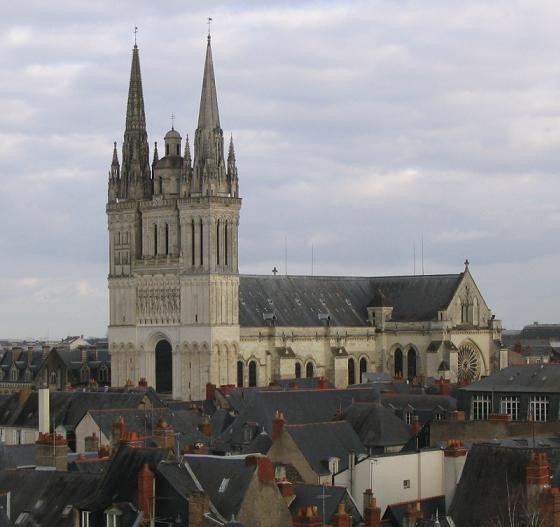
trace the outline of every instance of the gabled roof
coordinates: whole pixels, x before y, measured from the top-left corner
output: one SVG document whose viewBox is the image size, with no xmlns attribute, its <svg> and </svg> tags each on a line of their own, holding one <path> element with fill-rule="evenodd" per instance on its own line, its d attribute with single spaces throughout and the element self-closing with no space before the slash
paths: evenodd
<svg viewBox="0 0 560 527">
<path fill-rule="evenodd" d="M 285 424 L 284 429 L 292 438 L 315 473 L 319 475 L 330 475 L 329 464 L 329 458 L 334 457 L 339 458 L 339 471 L 345 470 L 348 466 L 348 453 L 353 452 L 358 455 L 367 453 L 365 448 L 351 425 L 345 421 L 333 421 L 335 422 L 311 423 L 295 425 Z"/>
<path fill-rule="evenodd" d="M 358 525 L 362 518 L 354 502 L 348 493 L 346 487 L 316 485 L 300 483 L 296 483 L 293 488 L 295 497 L 294 501 L 290 505 L 290 510 L 293 515 L 303 507 L 310 506 L 317 506 L 318 515 L 322 518 L 322 511 L 325 510 L 325 524 L 331 525 L 334 514 L 337 512 L 338 504 L 342 502 L 345 504 L 345 510 L 352 518 L 352 525 Z"/>
<path fill-rule="evenodd" d="M 383 520 L 390 520 L 395 527 L 401 527 L 404 525 L 403 520 L 409 506 L 414 504 L 417 502 L 405 502 L 396 504 L 389 505 L 383 515 Z M 420 505 L 424 518 L 430 518 L 435 516 L 436 512 L 445 512 L 445 496 L 438 496 L 420 500 Z M 483 524 L 475 524 L 479 526 Z"/>
<path fill-rule="evenodd" d="M 549 340 L 551 339 L 560 340 L 560 324 L 531 324 L 524 327 L 521 331 L 518 336 L 519 339 L 545 339 Z"/>
<path fill-rule="evenodd" d="M 401 445 L 405 444 L 411 436 L 411 431 L 404 421 L 395 415 L 394 412 L 382 406 L 378 403 L 356 403 L 348 407 L 344 412 L 343 417 L 352 427 L 365 447 L 372 448 Z"/>
<path fill-rule="evenodd" d="M 413 394 L 402 393 L 400 394 L 381 394 L 380 398 L 382 405 L 387 406 L 391 405 L 393 408 L 404 409 L 409 407 L 418 412 L 423 411 L 431 412 L 435 410 L 439 407 L 448 411 L 456 410 L 456 399 L 450 396 L 441 395 Z"/>
<path fill-rule="evenodd" d="M 382 290 L 386 305 L 393 307 L 392 321 L 423 321 L 436 320 L 438 311 L 447 308 L 463 276 L 462 274 L 388 277 L 339 277 L 240 275 L 239 297 L 240 305 L 239 314 L 241 326 L 267 326 L 262 314 L 273 313 L 276 317 L 274 322 L 276 326 L 322 326 L 325 320 L 319 320 L 319 314 L 331 317 L 328 324 L 336 326 L 367 326 L 367 308 L 375 294 Z"/>
<path fill-rule="evenodd" d="M 229 518 L 233 515 L 237 516 L 252 478 L 256 469 L 256 464 L 248 464 L 245 456 L 224 456 L 188 455 L 183 458 L 195 475 L 197 479 L 222 517 Z"/>
<path fill-rule="evenodd" d="M 560 364 L 552 363 L 546 364 L 534 364 L 510 366 L 472 384 L 460 388 L 460 392 L 516 392 L 535 393 L 539 392 L 546 393 L 556 393 L 560 392 Z"/>
</svg>

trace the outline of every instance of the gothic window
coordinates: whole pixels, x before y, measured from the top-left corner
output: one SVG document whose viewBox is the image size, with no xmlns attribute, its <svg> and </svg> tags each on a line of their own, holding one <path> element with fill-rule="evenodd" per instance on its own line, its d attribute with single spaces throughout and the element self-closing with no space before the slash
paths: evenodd
<svg viewBox="0 0 560 527">
<path fill-rule="evenodd" d="M 306 364 L 306 377 L 308 378 L 312 378 L 314 375 L 314 366 L 312 362 L 311 361 Z"/>
<path fill-rule="evenodd" d="M 24 374 L 24 378 L 25 382 L 31 382 L 32 378 L 32 374 L 31 370 L 27 369 L 26 370 Z"/>
<path fill-rule="evenodd" d="M 82 383 L 88 383 L 89 381 L 89 368 L 87 365 L 83 365 L 80 372 L 80 379 Z"/>
<path fill-rule="evenodd" d="M 416 366 L 416 351 L 412 348 L 410 348 L 407 353 L 407 360 L 408 380 L 413 380 L 417 375 Z"/>
<path fill-rule="evenodd" d="M 257 366 L 256 361 L 252 360 L 253 361 L 250 361 L 248 366 L 249 372 L 249 386 L 254 388 L 257 384 Z"/>
<path fill-rule="evenodd" d="M 407 425 L 411 425 L 412 422 L 413 412 L 409 410 L 408 410 L 404 412 L 405 422 Z"/>
<path fill-rule="evenodd" d="M 228 223 L 226 219 L 225 223 L 224 234 L 225 247 L 224 262 L 227 267 L 228 263 Z"/>
<path fill-rule="evenodd" d="M 159 177 L 159 194 L 162 194 L 163 190 L 163 182 L 162 177 Z"/>
<path fill-rule="evenodd" d="M 473 395 L 471 399 L 471 418 L 474 420 L 485 420 L 489 417 L 490 411 L 491 399 L 489 395 Z"/>
<path fill-rule="evenodd" d="M 98 371 L 98 379 L 99 383 L 104 383 L 108 382 L 108 370 L 107 366 L 103 364 L 104 365 L 101 365 Z"/>
<path fill-rule="evenodd" d="M 402 378 L 403 374 L 403 354 L 401 349 L 397 348 L 394 353 L 394 377 L 397 378 Z"/>
<path fill-rule="evenodd" d="M 169 226 L 166 222 L 165 229 L 165 254 L 168 255 L 169 253 Z"/>
<path fill-rule="evenodd" d="M 519 420 L 519 397 L 515 396 L 502 396 L 500 402 L 500 413 L 504 415 L 510 415 L 512 420 Z"/>
<path fill-rule="evenodd" d="M 57 375 L 55 371 L 53 371 L 50 373 L 49 382 L 52 385 L 57 385 Z"/>
<path fill-rule="evenodd" d="M 18 379 L 18 371 L 16 367 L 14 366 L 12 366 L 10 370 L 10 380 L 13 381 L 17 381 Z"/>
<path fill-rule="evenodd" d="M 352 385 L 355 384 L 355 362 L 353 358 L 349 358 L 348 361 L 348 385 Z"/>
<path fill-rule="evenodd" d="M 201 266 L 204 264 L 203 257 L 203 223 L 201 219 L 200 226 L 200 264 Z"/>
<path fill-rule="evenodd" d="M 237 386 L 239 387 L 243 387 L 244 375 L 244 365 L 242 361 L 238 361 L 237 364 Z"/>
<path fill-rule="evenodd" d="M 363 374 L 367 372 L 367 359 L 364 357 L 363 356 L 360 360 L 359 364 L 360 374 L 360 382 L 364 382 L 363 378 Z"/>
<path fill-rule="evenodd" d="M 195 223 L 193 218 L 191 226 L 191 262 L 194 267 L 195 264 Z"/>
<path fill-rule="evenodd" d="M 547 421 L 549 402 L 548 396 L 531 396 L 529 401 L 528 418 L 529 420 L 538 421 Z"/>
<path fill-rule="evenodd" d="M 218 266 L 220 263 L 220 221 L 218 218 L 216 228 L 216 262 Z"/>
<path fill-rule="evenodd" d="M 158 252 L 158 239 L 157 224 L 154 224 L 154 256 L 157 256 Z"/>
<path fill-rule="evenodd" d="M 295 378 L 301 378 L 301 363 L 297 362 L 295 364 Z"/>
</svg>

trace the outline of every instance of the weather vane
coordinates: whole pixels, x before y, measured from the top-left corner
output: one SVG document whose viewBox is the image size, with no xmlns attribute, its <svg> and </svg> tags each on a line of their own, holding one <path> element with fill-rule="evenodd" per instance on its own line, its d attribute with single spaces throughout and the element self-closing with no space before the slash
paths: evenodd
<svg viewBox="0 0 560 527">
<path fill-rule="evenodd" d="M 172 130 L 174 130 L 174 117 L 175 117 L 173 113 L 171 113 L 171 120 L 172 126 Z"/>
<path fill-rule="evenodd" d="M 134 28 L 134 44 L 136 47 L 137 43 L 137 36 L 138 28 L 136 25 Z"/>
<path fill-rule="evenodd" d="M 210 30 L 212 19 L 213 18 L 209 17 L 207 18 L 208 30 L 208 37 L 209 39 L 211 35 Z"/>
</svg>

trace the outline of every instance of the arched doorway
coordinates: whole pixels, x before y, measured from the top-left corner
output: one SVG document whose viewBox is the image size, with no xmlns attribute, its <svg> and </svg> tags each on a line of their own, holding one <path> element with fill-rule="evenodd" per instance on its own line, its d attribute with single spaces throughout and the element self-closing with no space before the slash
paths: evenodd
<svg viewBox="0 0 560 527">
<path fill-rule="evenodd" d="M 312 378 L 314 375 L 314 366 L 312 362 L 308 362 L 306 365 L 306 377 L 308 378 Z"/>
<path fill-rule="evenodd" d="M 355 384 L 355 362 L 353 358 L 349 358 L 348 361 L 348 385 L 352 385 Z"/>
<path fill-rule="evenodd" d="M 165 340 L 160 340 L 157 344 L 155 350 L 156 382 L 155 388 L 158 393 L 172 393 L 172 351 L 171 344 Z"/>
<path fill-rule="evenodd" d="M 417 361 L 416 352 L 413 348 L 409 348 L 407 355 L 407 365 L 408 379 L 413 380 L 417 375 Z"/>
<path fill-rule="evenodd" d="M 402 350 L 398 348 L 397 348 L 394 353 L 394 377 L 397 378 L 402 378 L 403 374 L 403 357 Z"/>
<path fill-rule="evenodd" d="M 256 362 L 253 360 L 251 361 L 250 361 L 248 366 L 249 374 L 249 387 L 253 387 L 257 386 L 257 366 Z"/>
<path fill-rule="evenodd" d="M 362 357 L 359 362 L 360 376 L 359 382 L 364 382 L 363 375 L 363 374 L 367 372 L 367 359 L 364 357 Z"/>
<path fill-rule="evenodd" d="M 295 364 L 295 377 L 297 378 L 301 378 L 301 363 L 297 362 Z"/>
</svg>

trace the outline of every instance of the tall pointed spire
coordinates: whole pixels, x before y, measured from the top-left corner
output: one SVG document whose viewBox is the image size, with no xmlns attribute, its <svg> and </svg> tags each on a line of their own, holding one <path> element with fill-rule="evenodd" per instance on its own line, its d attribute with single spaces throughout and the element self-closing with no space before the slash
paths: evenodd
<svg viewBox="0 0 560 527">
<path fill-rule="evenodd" d="M 192 165 L 191 152 L 190 154 L 189 137 L 187 133 L 185 141 L 184 156 L 184 164 L 190 169 Z"/>
<path fill-rule="evenodd" d="M 122 156 L 122 174 L 119 192 L 119 199 L 145 199 L 151 197 L 151 173 L 149 159 L 149 149 L 146 128 L 146 123 L 138 46 L 135 43 L 132 54 L 132 58 L 128 96 L 126 117 Z"/>
<path fill-rule="evenodd" d="M 233 138 L 232 134 L 230 137 L 230 141 L 227 160 L 227 173 L 228 191 L 230 195 L 234 197 L 238 197 L 239 190 L 238 185 L 238 180 L 236 162 Z"/>
<path fill-rule="evenodd" d="M 208 36 L 204 72 L 198 122 L 198 128 L 214 129 L 220 127 L 215 78 L 213 65 L 210 34 Z"/>
<path fill-rule="evenodd" d="M 191 190 L 194 194 L 227 196 L 229 194 L 224 155 L 223 131 L 220 126 L 215 80 L 212 56 L 210 36 L 208 36 L 200 105 L 198 124 L 195 134 L 194 147 L 193 180 Z"/>
<path fill-rule="evenodd" d="M 120 164 L 118 158 L 117 147 L 117 143 L 115 140 L 114 144 L 112 161 L 111 166 L 114 167 L 120 167 Z"/>
<path fill-rule="evenodd" d="M 108 202 L 114 202 L 118 196 L 119 192 L 120 178 L 120 165 L 118 157 L 117 147 L 117 143 L 114 142 L 113 152 L 111 165 L 109 173 L 108 192 Z"/>
</svg>

